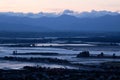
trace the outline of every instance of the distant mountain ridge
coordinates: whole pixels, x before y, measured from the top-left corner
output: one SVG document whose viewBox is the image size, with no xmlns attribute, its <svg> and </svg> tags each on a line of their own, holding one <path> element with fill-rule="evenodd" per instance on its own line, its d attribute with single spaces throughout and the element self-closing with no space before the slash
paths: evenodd
<svg viewBox="0 0 120 80">
<path fill-rule="evenodd" d="M 81 18 L 90 18 L 99 17 L 107 15 L 116 15 L 120 14 L 119 12 L 113 12 L 104 10 L 102 11 L 97 11 L 93 10 L 89 12 L 86 11 L 82 12 L 77 12 L 70 10 L 65 10 L 62 12 L 57 13 L 53 12 L 54 13 L 50 12 L 52 13 L 48 12 L 44 12 L 34 13 L 29 13 L 15 12 L 17 13 L 13 12 L 0 12 L 0 15 L 2 15 L 6 16 L 4 15 L 9 16 L 13 16 L 24 17 L 35 18 L 48 17 L 58 17 L 62 15 L 69 15 Z"/>
<path fill-rule="evenodd" d="M 120 14 L 115 14 L 111 15 L 109 14 L 102 16 L 92 18 L 90 17 L 86 17 L 82 18 L 73 16 L 74 15 L 63 14 L 62 15 L 55 17 L 48 17 L 46 16 L 38 18 L 22 17 L 18 16 L 14 16 L 0 15 L 0 31 L 21 31 L 19 32 L 23 31 L 28 32 L 26 31 L 31 32 L 46 32 L 63 31 L 120 31 Z"/>
</svg>

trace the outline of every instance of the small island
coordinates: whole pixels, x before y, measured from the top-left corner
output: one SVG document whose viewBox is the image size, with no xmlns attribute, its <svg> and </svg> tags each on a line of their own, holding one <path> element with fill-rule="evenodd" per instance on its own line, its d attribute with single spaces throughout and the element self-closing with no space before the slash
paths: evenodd
<svg viewBox="0 0 120 80">
<path fill-rule="evenodd" d="M 59 55 L 59 53 L 47 52 L 33 52 L 21 53 L 16 52 L 18 51 L 13 51 L 12 55 L 37 55 L 50 56 L 55 56 Z"/>
<path fill-rule="evenodd" d="M 95 55 L 91 55 L 89 51 L 84 51 L 82 52 L 81 52 L 75 57 L 80 58 L 109 58 L 120 59 L 120 56 L 116 56 L 116 54 L 114 52 L 113 55 L 106 55 L 102 52 L 99 54 Z"/>
<path fill-rule="evenodd" d="M 7 56 L 3 57 L 0 57 L 0 60 L 4 60 L 13 61 L 26 62 L 33 62 L 44 63 L 48 63 L 51 64 L 49 63 L 54 64 L 70 64 L 70 62 L 66 60 L 54 58 L 45 58 L 35 57 L 37 58 L 33 57 L 28 58 L 18 57 Z"/>
</svg>

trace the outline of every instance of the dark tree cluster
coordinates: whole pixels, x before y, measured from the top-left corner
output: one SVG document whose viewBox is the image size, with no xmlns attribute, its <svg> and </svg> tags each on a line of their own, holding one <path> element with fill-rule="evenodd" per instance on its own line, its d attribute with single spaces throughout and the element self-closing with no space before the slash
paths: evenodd
<svg viewBox="0 0 120 80">
<path fill-rule="evenodd" d="M 82 51 L 84 52 L 79 52 L 81 53 L 76 56 L 78 57 L 89 57 L 90 55 L 89 51 Z"/>
<path fill-rule="evenodd" d="M 25 67 L 21 70 L 0 70 L 0 80 L 120 80 L 120 75 L 119 77 L 120 71 L 118 71 L 114 72 L 114 68 L 113 71 L 107 70 L 109 71 L 84 71 L 71 69 L 55 68 L 51 69 L 51 68 L 33 67 L 25 66 L 27 67 Z"/>
</svg>

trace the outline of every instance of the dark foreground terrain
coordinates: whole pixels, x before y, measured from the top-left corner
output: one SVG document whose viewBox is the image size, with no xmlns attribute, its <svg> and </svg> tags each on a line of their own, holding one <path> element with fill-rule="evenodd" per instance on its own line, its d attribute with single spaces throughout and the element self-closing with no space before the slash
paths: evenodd
<svg viewBox="0 0 120 80">
<path fill-rule="evenodd" d="M 103 70 L 81 70 L 71 69 L 55 68 L 49 69 L 51 68 L 43 68 L 38 66 L 36 67 L 32 67 L 26 66 L 22 69 L 18 70 L 2 70 L 1 68 L 0 73 L 0 80 L 120 80 L 120 63 L 118 62 L 107 62 L 109 63 L 104 63 L 100 65 Z M 96 67 L 95 65 L 94 67 Z"/>
</svg>

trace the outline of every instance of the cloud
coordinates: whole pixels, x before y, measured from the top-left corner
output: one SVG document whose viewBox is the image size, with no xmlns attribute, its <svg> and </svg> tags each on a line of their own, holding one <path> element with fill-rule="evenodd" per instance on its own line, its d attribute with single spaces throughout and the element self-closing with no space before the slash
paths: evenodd
<svg viewBox="0 0 120 80">
<path fill-rule="evenodd" d="M 79 12 L 81 13 L 70 10 L 65 10 L 62 12 L 58 13 L 50 12 L 52 13 L 48 12 L 41 12 L 34 14 L 36 13 L 21 13 L 7 12 L 0 12 L 0 15 L 13 16 L 24 17 L 35 18 L 48 17 L 57 17 L 61 15 L 69 15 L 81 18 L 85 18 L 89 17 L 90 18 L 99 17 L 107 15 L 116 15 L 120 14 L 119 12 L 113 12 L 104 10 L 102 11 L 97 11 L 93 10 L 90 12 L 85 11 L 87 12 Z"/>
<path fill-rule="evenodd" d="M 72 10 L 65 10 L 64 9 L 63 14 L 70 14 L 75 12 Z"/>
<path fill-rule="evenodd" d="M 85 17 L 91 17 L 91 18 L 95 17 L 99 17 L 107 15 L 118 15 L 120 13 L 118 12 L 113 12 L 104 10 L 102 11 L 97 11 L 93 10 L 90 12 L 83 12 L 76 15 L 78 17 L 82 17 L 80 18 Z"/>
</svg>

